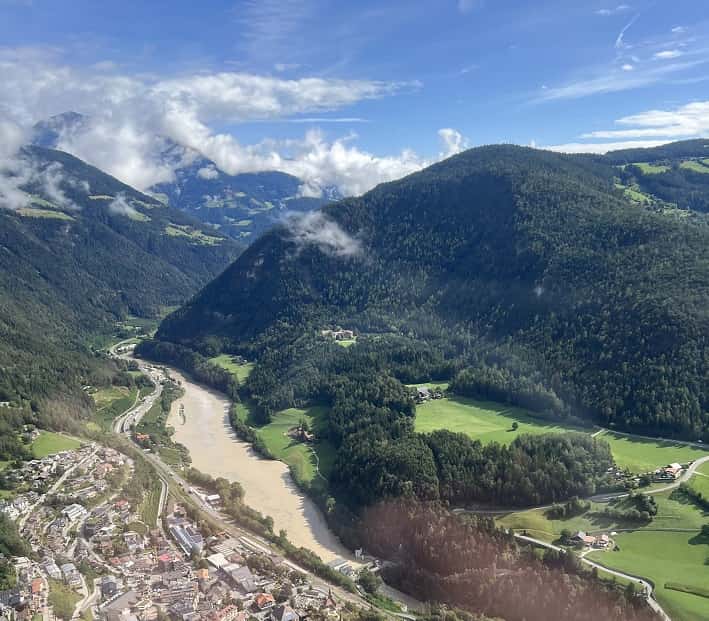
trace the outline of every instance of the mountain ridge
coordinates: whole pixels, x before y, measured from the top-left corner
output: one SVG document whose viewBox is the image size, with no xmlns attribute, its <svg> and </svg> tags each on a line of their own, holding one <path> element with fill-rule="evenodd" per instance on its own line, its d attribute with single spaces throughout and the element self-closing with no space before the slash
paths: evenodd
<svg viewBox="0 0 709 621">
<path fill-rule="evenodd" d="M 213 282 L 161 324 L 157 337 L 204 351 L 240 351 L 279 331 L 285 333 L 342 325 L 365 332 L 435 334 L 435 340 L 450 341 L 447 332 L 473 344 L 460 355 L 466 364 L 497 364 L 542 384 L 562 398 L 567 408 L 606 425 L 639 428 L 658 433 L 699 434 L 709 415 L 709 396 L 701 378 L 706 377 L 709 316 L 701 301 L 709 298 L 709 230 L 701 217 L 688 220 L 637 206 L 616 186 L 616 165 L 595 156 L 562 155 L 515 146 L 492 146 L 470 150 L 408 177 L 378 187 L 359 198 L 349 199 L 323 209 L 324 217 L 361 246 L 361 257 L 339 256 L 314 243 L 306 243 L 284 224 L 263 236 Z M 638 332 L 638 325 L 647 326 L 648 334 Z"/>
<path fill-rule="evenodd" d="M 14 162 L 16 173 L 1 177 L 3 182 L 15 188 L 16 209 L 0 208 L 0 360 L 0 401 L 9 401 L 48 417 L 71 409 L 77 416 L 91 408 L 81 386 L 105 381 L 111 366 L 94 353 L 92 345 L 114 331 L 116 322 L 129 314 L 155 318 L 164 307 L 178 305 L 218 273 L 242 250 L 234 241 L 208 229 L 180 211 L 171 209 L 74 157 L 62 152 L 34 146 L 23 149 Z"/>
</svg>

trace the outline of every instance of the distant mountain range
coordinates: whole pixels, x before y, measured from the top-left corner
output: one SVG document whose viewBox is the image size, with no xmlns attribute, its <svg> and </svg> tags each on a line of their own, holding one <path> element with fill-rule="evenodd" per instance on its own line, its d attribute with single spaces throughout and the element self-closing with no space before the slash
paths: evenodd
<svg viewBox="0 0 709 621">
<path fill-rule="evenodd" d="M 508 386 L 526 386 L 564 404 L 562 409 L 608 425 L 698 437 L 709 425 L 709 228 L 705 212 L 709 193 L 709 160 L 703 158 L 708 141 L 692 141 L 651 150 L 572 156 L 512 146 L 496 146 L 472 149 L 401 180 L 381 185 L 359 198 L 348 199 L 323 209 L 317 222 L 289 223 L 266 233 L 197 296 L 162 323 L 158 337 L 208 353 L 254 351 L 276 337 L 282 342 L 338 325 L 365 333 L 407 335 L 435 345 L 453 368 L 468 365 L 485 370 Z M 319 360 L 300 360 L 308 347 L 287 348 L 298 369 L 318 368 Z M 296 376 L 294 370 L 280 369 L 274 388 Z"/>
<path fill-rule="evenodd" d="M 149 193 L 174 207 L 184 211 L 204 223 L 214 226 L 226 235 L 249 243 L 261 233 L 275 224 L 287 213 L 311 211 L 341 197 L 336 188 L 326 188 L 321 198 L 300 196 L 301 180 L 291 175 L 276 171 L 230 175 L 220 170 L 214 162 L 165 138 L 165 146 L 162 156 L 162 160 L 173 162 L 177 167 L 174 180 L 168 183 L 160 183 L 150 188 Z M 89 122 L 88 118 L 75 112 L 66 112 L 35 124 L 32 141 L 36 145 L 56 149 L 62 133 L 80 133 Z M 186 159 L 190 164 L 182 165 L 176 163 Z M 183 158 L 186 151 L 191 157 Z"/>
</svg>

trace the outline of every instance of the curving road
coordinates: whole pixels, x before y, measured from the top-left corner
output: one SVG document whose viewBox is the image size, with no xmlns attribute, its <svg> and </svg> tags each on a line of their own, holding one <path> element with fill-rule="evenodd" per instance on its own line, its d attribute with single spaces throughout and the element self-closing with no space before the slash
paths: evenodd
<svg viewBox="0 0 709 621">
<path fill-rule="evenodd" d="M 583 554 L 579 556 L 580 561 L 590 566 L 607 573 L 630 581 L 641 585 L 649 606 L 665 621 L 672 621 L 668 614 L 664 610 L 654 597 L 654 587 L 651 582 L 638 576 L 611 569 L 599 563 L 588 559 Z M 565 554 L 570 552 L 564 548 L 526 535 L 514 534 L 514 538 Z"/>
<path fill-rule="evenodd" d="M 647 495 L 657 494 L 675 489 L 681 484 L 689 480 L 700 466 L 709 461 L 709 454 L 693 461 L 687 469 L 673 482 L 661 487 L 646 491 L 640 490 Z M 618 492 L 616 493 L 595 495 L 587 498 L 589 500 L 599 502 L 605 502 L 617 498 L 621 498 L 629 496 L 629 492 Z M 639 438 L 644 436 L 635 436 Z"/>
<path fill-rule="evenodd" d="M 199 496 L 189 492 L 191 484 L 181 477 L 155 453 L 141 451 L 143 455 L 153 466 L 163 486 L 163 494 L 161 494 L 161 511 L 164 507 L 169 486 L 172 485 L 181 491 L 182 497 L 188 499 L 200 510 L 208 515 L 224 531 L 237 538 L 244 538 L 276 554 L 280 554 L 269 542 L 227 520 Z M 143 373 L 148 374 L 156 387 L 156 391 L 142 402 L 117 418 L 113 430 L 130 438 L 131 425 L 138 422 L 149 409 L 161 393 L 162 387 L 161 381 L 165 380 L 165 372 L 158 367 L 140 359 L 132 358 L 129 354 L 118 355 L 115 350 L 122 344 L 118 343 L 109 350 L 112 356 L 136 361 Z M 356 604 L 361 607 L 370 608 L 371 604 L 358 594 L 351 593 L 340 587 L 326 582 L 308 570 L 290 561 L 286 561 L 292 568 L 306 575 L 314 587 L 322 589 L 326 592 L 330 590 L 341 600 Z M 387 594 L 394 598 L 404 602 L 413 610 L 422 610 L 424 604 L 391 588 Z M 397 615 L 381 610 L 388 615 L 409 618 L 406 614 Z M 143 407 L 149 402 L 149 406 Z"/>
<path fill-rule="evenodd" d="M 161 397 L 163 388 L 162 382 L 164 378 L 156 367 L 144 362 L 138 362 L 140 369 L 153 383 L 155 390 L 149 395 L 142 399 L 137 399 L 135 404 L 123 414 L 114 419 L 113 426 L 114 433 L 129 433 L 132 426 L 137 425 L 145 414 L 149 411 L 156 401 Z M 122 359 L 128 361 L 137 361 L 131 355 L 124 353 L 118 353 L 117 349 L 133 339 L 127 339 L 114 345 L 109 349 L 109 353 L 112 357 Z"/>
</svg>

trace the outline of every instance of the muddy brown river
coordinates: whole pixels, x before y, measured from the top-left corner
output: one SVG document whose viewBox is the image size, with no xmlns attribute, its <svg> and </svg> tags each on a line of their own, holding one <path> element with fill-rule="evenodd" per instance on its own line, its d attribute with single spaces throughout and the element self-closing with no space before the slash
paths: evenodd
<svg viewBox="0 0 709 621">
<path fill-rule="evenodd" d="M 223 477 L 231 481 L 237 481 L 244 487 L 246 504 L 273 519 L 275 532 L 284 529 L 293 544 L 315 551 L 326 563 L 338 558 L 352 559 L 351 555 L 328 528 L 323 516 L 315 504 L 296 487 L 285 464 L 279 461 L 266 460 L 257 455 L 248 445 L 237 438 L 230 424 L 228 416 L 229 402 L 223 395 L 188 380 L 178 370 L 170 369 L 171 376 L 180 381 L 185 392 L 183 397 L 173 403 L 168 423 L 175 428 L 174 440 L 188 448 L 195 468 L 214 477 Z M 180 414 L 180 405 L 184 405 L 184 423 Z"/>
</svg>

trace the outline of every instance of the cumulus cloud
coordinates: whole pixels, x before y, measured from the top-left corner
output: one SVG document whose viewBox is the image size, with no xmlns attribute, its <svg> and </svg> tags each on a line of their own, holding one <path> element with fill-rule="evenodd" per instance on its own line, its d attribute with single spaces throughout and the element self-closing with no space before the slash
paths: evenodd
<svg viewBox="0 0 709 621">
<path fill-rule="evenodd" d="M 438 135 L 444 147 L 444 151 L 440 153 L 440 158 L 445 158 L 450 157 L 468 148 L 469 144 L 468 140 L 458 131 L 452 128 L 443 128 L 438 131 Z"/>
<path fill-rule="evenodd" d="M 39 50 L 0 50 L 0 112 L 24 126 L 67 110 L 77 110 L 89 118 L 77 127 L 65 128 L 60 134 L 57 147 L 85 160 L 142 191 L 158 183 L 173 181 L 175 170 L 191 162 L 198 153 L 215 162 L 218 168 L 230 174 L 277 169 L 303 178 L 303 192 L 315 193 L 328 186 L 337 186 L 344 194 L 354 194 L 417 169 L 426 163 L 408 150 L 392 156 L 376 156 L 354 147 L 350 136 L 326 140 L 323 134 L 309 131 L 301 140 L 265 140 L 258 144 L 244 145 L 232 135 L 212 128 L 249 121 L 296 118 L 302 115 L 335 110 L 368 99 L 384 97 L 420 87 L 415 83 L 309 78 L 294 79 L 230 72 L 194 74 L 163 79 L 153 76 L 120 74 L 112 67 L 78 69 L 62 64 Z"/>
<path fill-rule="evenodd" d="M 641 113 L 620 118 L 614 123 L 621 128 L 606 130 L 599 130 L 583 134 L 582 138 L 619 139 L 636 138 L 650 139 L 664 138 L 666 141 L 701 136 L 709 133 L 709 101 L 697 101 L 673 109 L 665 110 L 650 110 Z"/>
<path fill-rule="evenodd" d="M 111 202 L 108 206 L 109 212 L 115 215 L 119 215 L 131 218 L 136 218 L 141 216 L 135 208 L 130 205 L 123 194 L 118 194 Z"/>
<path fill-rule="evenodd" d="M 360 242 L 348 234 L 335 222 L 331 220 L 321 211 L 292 215 L 285 223 L 292 238 L 299 247 L 314 245 L 327 254 L 340 257 L 353 257 L 358 255 L 363 251 Z"/>
<path fill-rule="evenodd" d="M 587 132 L 580 135 L 583 140 L 608 140 L 612 142 L 577 142 L 551 146 L 549 149 L 568 152 L 590 152 L 601 153 L 617 149 L 656 146 L 677 140 L 707 136 L 709 132 L 709 101 L 698 101 L 667 110 L 655 109 L 620 118 L 615 121 L 615 128 Z"/>
<path fill-rule="evenodd" d="M 60 163 L 54 162 L 47 165 L 40 165 L 27 154 L 21 151 L 21 147 L 26 141 L 27 135 L 18 125 L 3 120 L 0 124 L 0 208 L 15 210 L 32 206 L 31 193 L 37 194 L 57 207 L 63 209 L 78 209 L 77 205 L 65 195 L 66 188 L 89 193 L 88 182 L 77 180 L 65 174 L 63 167 Z"/>
<path fill-rule="evenodd" d="M 197 172 L 198 176 L 203 179 L 208 180 L 216 179 L 219 175 L 219 173 L 215 167 L 211 165 L 200 168 Z"/>
</svg>

